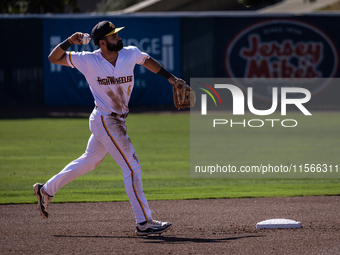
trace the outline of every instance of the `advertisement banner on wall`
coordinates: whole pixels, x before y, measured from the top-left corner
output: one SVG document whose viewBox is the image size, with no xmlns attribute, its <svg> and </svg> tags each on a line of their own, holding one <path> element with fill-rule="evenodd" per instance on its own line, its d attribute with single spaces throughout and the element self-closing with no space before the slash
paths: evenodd
<svg viewBox="0 0 340 255">
<path fill-rule="evenodd" d="M 147 53 L 155 59 L 170 72 L 179 77 L 181 76 L 180 53 L 180 24 L 179 19 L 171 18 L 139 18 L 135 17 L 129 18 L 119 17 L 97 17 L 95 18 L 46 18 L 43 23 L 44 35 L 44 97 L 46 106 L 90 106 L 94 105 L 94 101 L 84 76 L 77 70 L 69 67 L 51 64 L 48 60 L 48 55 L 54 47 L 71 35 L 76 32 L 91 33 L 93 27 L 99 22 L 103 20 L 108 20 L 118 27 L 126 27 L 119 34 L 125 46 L 131 45 L 137 47 L 142 51 Z M 142 105 L 146 106 L 151 105 L 169 105 L 173 104 L 172 93 L 172 88 L 169 84 L 166 79 L 154 74 L 140 65 L 136 65 L 134 71 L 134 78 L 135 82 L 133 91 L 129 105 Z M 69 50 L 72 51 L 93 51 L 99 48 L 91 42 L 87 45 L 72 45 Z"/>
<path fill-rule="evenodd" d="M 302 17 L 251 17 L 247 19 L 234 18 L 232 19 L 218 18 L 214 20 L 221 28 L 215 31 L 215 39 L 219 42 L 215 50 L 216 67 L 215 72 L 215 77 L 230 77 L 244 92 L 249 87 L 254 87 L 253 93 L 255 98 L 262 105 L 271 100 L 273 87 L 279 88 L 289 85 L 307 87 L 311 91 L 313 96 L 318 96 L 320 104 L 328 104 L 327 108 L 331 109 L 338 108 L 338 99 L 334 97 L 325 97 L 321 94 L 334 95 L 340 92 L 338 86 L 328 86 L 332 78 L 339 77 L 338 67 L 339 63 L 339 51 L 340 37 L 329 24 L 334 24 L 340 21 L 339 17 L 323 16 L 313 17 L 306 16 Z M 323 83 L 315 82 L 324 77 Z"/>
</svg>

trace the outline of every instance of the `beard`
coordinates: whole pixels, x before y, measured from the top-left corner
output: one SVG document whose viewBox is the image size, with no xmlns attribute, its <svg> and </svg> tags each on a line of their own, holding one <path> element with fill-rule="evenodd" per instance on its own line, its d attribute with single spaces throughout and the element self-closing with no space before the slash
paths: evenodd
<svg viewBox="0 0 340 255">
<path fill-rule="evenodd" d="M 107 43 L 107 49 L 110 51 L 120 51 L 123 47 L 123 43 L 121 39 L 117 44 L 113 44 Z"/>
</svg>

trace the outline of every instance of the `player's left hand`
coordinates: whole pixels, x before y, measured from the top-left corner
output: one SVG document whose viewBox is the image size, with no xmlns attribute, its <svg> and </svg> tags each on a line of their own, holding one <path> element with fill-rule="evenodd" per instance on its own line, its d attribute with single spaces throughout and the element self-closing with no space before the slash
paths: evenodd
<svg viewBox="0 0 340 255">
<path fill-rule="evenodd" d="M 196 98 L 194 90 L 187 85 L 184 80 L 180 79 L 176 79 L 175 83 L 173 85 L 173 92 L 174 102 L 175 106 L 178 110 L 187 108 L 194 107 L 196 100 Z"/>
<path fill-rule="evenodd" d="M 174 86 L 178 80 L 178 82 L 183 82 L 185 83 L 186 82 L 182 79 L 178 78 L 174 76 L 171 76 L 168 80 L 170 84 Z"/>
</svg>

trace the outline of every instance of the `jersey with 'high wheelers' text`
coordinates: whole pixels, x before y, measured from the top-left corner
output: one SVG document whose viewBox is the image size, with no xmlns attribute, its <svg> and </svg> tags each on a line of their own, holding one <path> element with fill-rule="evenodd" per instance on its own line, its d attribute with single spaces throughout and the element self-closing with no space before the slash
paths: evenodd
<svg viewBox="0 0 340 255">
<path fill-rule="evenodd" d="M 130 99 L 132 90 L 134 86 L 134 75 L 133 71 L 136 64 L 143 64 L 146 58 L 150 58 L 148 54 L 140 51 L 139 49 L 134 46 L 123 47 L 118 53 L 118 56 L 115 67 L 102 56 L 100 49 L 90 52 L 85 51 L 81 52 L 66 52 L 68 65 L 73 68 L 77 68 L 85 77 L 88 83 L 95 100 L 95 105 L 108 111 L 120 114 L 128 113 L 128 103 Z"/>
</svg>

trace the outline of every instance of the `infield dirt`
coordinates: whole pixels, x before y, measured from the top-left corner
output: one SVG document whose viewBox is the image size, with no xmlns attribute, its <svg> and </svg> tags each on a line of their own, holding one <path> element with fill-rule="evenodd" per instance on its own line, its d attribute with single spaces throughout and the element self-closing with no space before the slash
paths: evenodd
<svg viewBox="0 0 340 255">
<path fill-rule="evenodd" d="M 161 236 L 137 237 L 134 232 L 135 228 L 134 217 L 129 202 L 85 203 L 67 203 L 63 204 L 51 203 L 49 208 L 50 212 L 49 219 L 42 219 L 36 205 L 30 204 L 0 206 L 1 224 L 0 254 L 249 254 L 340 254 L 340 196 L 312 197 L 261 198 L 161 201 L 149 201 L 155 220 L 172 221 L 174 227 Z M 256 223 L 267 219 L 283 218 L 301 221 L 302 229 L 273 229 L 256 230 Z"/>
</svg>

